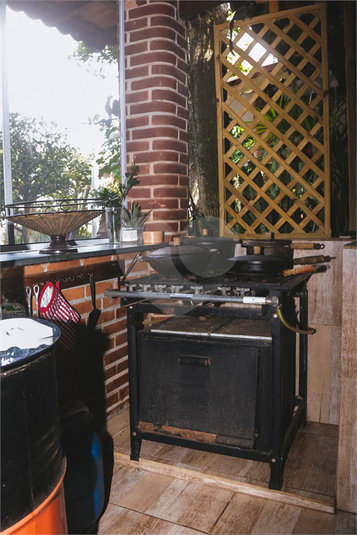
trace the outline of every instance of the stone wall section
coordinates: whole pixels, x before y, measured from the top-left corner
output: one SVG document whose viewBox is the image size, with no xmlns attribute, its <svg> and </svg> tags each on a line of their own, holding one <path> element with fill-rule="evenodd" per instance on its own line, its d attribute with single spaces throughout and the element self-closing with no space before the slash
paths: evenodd
<svg viewBox="0 0 357 535">
<path fill-rule="evenodd" d="M 130 192 L 129 200 L 135 200 L 145 209 L 152 210 L 147 226 L 147 230 L 165 230 L 167 240 L 187 226 L 188 212 L 188 98 L 187 75 L 187 45 L 185 24 L 178 17 L 178 1 L 130 0 L 126 5 L 126 19 L 125 23 L 126 39 L 126 94 L 127 116 L 127 164 L 136 163 L 140 169 L 139 178 L 141 183 Z"/>
</svg>

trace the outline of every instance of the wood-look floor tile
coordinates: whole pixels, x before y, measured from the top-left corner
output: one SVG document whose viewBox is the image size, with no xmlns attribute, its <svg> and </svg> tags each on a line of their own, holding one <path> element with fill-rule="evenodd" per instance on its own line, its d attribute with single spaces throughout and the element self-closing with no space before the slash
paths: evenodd
<svg viewBox="0 0 357 535">
<path fill-rule="evenodd" d="M 264 488 L 268 487 L 270 472 L 269 466 L 265 463 L 260 463 L 250 460 L 221 455 L 217 455 L 215 459 L 209 465 L 203 472 L 212 475 L 251 484 L 257 484 Z"/>
<path fill-rule="evenodd" d="M 209 533 L 212 528 L 216 523 L 218 519 L 228 505 L 233 495 L 232 491 L 208 487 L 201 485 L 197 493 L 195 493 L 193 497 L 188 486 L 186 491 L 181 494 L 181 499 L 186 499 L 186 495 L 190 495 L 190 504 L 181 515 L 176 522 L 182 525 Z"/>
<path fill-rule="evenodd" d="M 309 499 L 318 501 L 323 502 L 330 505 L 333 509 L 334 508 L 335 502 L 335 497 L 317 493 L 318 492 L 313 492 L 305 491 L 301 489 L 297 489 L 292 487 L 288 487 L 288 486 L 284 484 L 283 487 L 283 491 L 291 494 L 295 494 L 297 496 L 304 497 Z"/>
<path fill-rule="evenodd" d="M 196 468 L 203 469 L 207 468 L 212 465 L 212 464 L 218 456 L 217 454 L 213 454 L 208 452 L 201 451 L 199 450 L 189 449 L 182 459 L 182 464 L 186 465 L 192 469 L 198 469 Z"/>
<path fill-rule="evenodd" d="M 245 535 L 250 534 L 264 506 L 266 500 L 264 499 L 236 493 L 223 513 L 214 526 L 211 532 L 214 535 Z"/>
<path fill-rule="evenodd" d="M 315 511 L 305 509 L 301 509 L 298 519 L 293 532 L 294 534 L 303 535 L 307 534 L 322 535 L 329 535 L 334 533 L 335 521 L 335 515 L 327 513 L 320 513 L 317 515 Z"/>
<path fill-rule="evenodd" d="M 284 472 L 284 484 L 288 487 L 331 496 L 335 495 L 335 484 L 337 456 L 337 438 L 314 435 L 300 435 L 299 440 L 294 442 L 288 458 L 290 460 L 286 464 Z"/>
<path fill-rule="evenodd" d="M 238 476 L 245 477 L 253 481 L 261 481 L 264 487 L 269 483 L 270 475 L 270 467 L 268 463 L 265 463 L 251 460 L 247 460 L 247 463 L 245 467 L 243 467 Z"/>
<path fill-rule="evenodd" d="M 203 533 L 183 526 L 177 525 L 157 518 L 154 522 L 151 523 L 149 529 L 147 528 L 143 531 L 138 532 L 138 535 L 198 535 Z"/>
<path fill-rule="evenodd" d="M 167 444 L 161 445 L 161 449 L 157 451 L 155 456 L 155 460 L 169 460 L 178 462 L 182 462 L 182 459 L 190 453 L 190 449 L 178 446 L 174 446 Z"/>
<path fill-rule="evenodd" d="M 123 508 L 119 506 L 116 506 L 116 516 L 114 520 L 106 529 L 106 531 L 99 531 L 99 535 L 142 535 L 143 533 L 157 535 L 158 533 L 157 526 L 155 526 L 155 531 L 151 530 L 152 526 L 156 519 L 128 509 Z M 165 531 L 163 531 L 161 535 L 164 535 Z"/>
<path fill-rule="evenodd" d="M 105 427 L 106 431 L 111 434 L 112 437 L 115 437 L 116 434 L 121 432 L 130 425 L 130 420 L 129 409 L 126 409 L 117 415 L 107 421 Z"/>
<path fill-rule="evenodd" d="M 127 509 L 120 506 L 109 504 L 108 508 L 99 523 L 98 535 L 187 535 L 200 535 L 202 532 L 172 523 L 152 516 Z"/>
<path fill-rule="evenodd" d="M 169 476 L 146 472 L 144 472 L 145 474 L 123 497 L 118 500 L 118 505 L 141 512 L 145 512 L 156 504 L 161 495 L 172 482 L 173 478 Z"/>
<path fill-rule="evenodd" d="M 113 437 L 114 447 L 117 449 L 119 449 L 124 452 L 129 452 L 130 450 L 130 428 L 126 428 L 121 432 L 117 434 Z"/>
<path fill-rule="evenodd" d="M 99 521 L 98 534 L 103 535 L 109 532 L 108 531 L 108 530 L 112 524 L 116 520 L 118 513 L 118 507 L 110 503 L 109 502 L 105 510 L 105 511 Z"/>
<path fill-rule="evenodd" d="M 204 533 L 201 531 L 195 530 L 184 526 L 180 526 L 176 524 L 174 524 L 168 532 L 167 535 L 198 535 Z"/>
<path fill-rule="evenodd" d="M 146 511 L 150 514 L 176 523 L 189 506 L 190 507 L 195 500 L 196 495 L 200 489 L 200 485 L 183 480 L 175 479 L 166 489 L 161 495 L 157 502 L 153 506 Z"/>
<path fill-rule="evenodd" d="M 141 514 L 139 519 L 135 523 L 130 530 L 122 534 L 125 535 L 167 535 L 170 531 L 172 532 L 173 525 L 170 523 L 160 519 L 160 518 L 151 517 L 151 515 Z"/>
<path fill-rule="evenodd" d="M 131 468 L 125 467 L 120 466 L 118 470 L 116 470 L 113 476 L 109 501 L 113 504 L 119 505 L 120 500 L 146 475 L 145 471 L 136 470 L 135 468 Z"/>
<path fill-rule="evenodd" d="M 285 534 L 288 535 L 292 534 L 300 513 L 301 512 L 301 508 L 277 502 L 266 500 L 259 516 L 251 532 L 253 535 L 281 535 Z"/>
<path fill-rule="evenodd" d="M 98 535 L 112 535 L 127 534 L 133 525 L 137 522 L 140 517 L 140 514 L 123 508 L 119 506 L 115 505 L 107 512 L 106 511 L 99 523 Z"/>
<path fill-rule="evenodd" d="M 223 455 L 218 455 L 214 461 L 210 465 L 208 471 L 213 471 L 220 472 L 224 474 L 245 475 L 240 473 L 246 468 L 248 461 L 245 459 Z"/>
<path fill-rule="evenodd" d="M 162 448 L 162 444 L 158 442 L 144 440 L 142 441 L 141 452 L 141 456 L 151 459 L 151 458 L 155 458 L 157 454 L 160 450 Z M 127 451 L 130 451 L 129 447 Z"/>
<path fill-rule="evenodd" d="M 357 531 L 356 515 L 354 514 L 341 511 L 337 511 L 336 515 L 336 519 L 335 528 L 334 534 L 339 535 L 356 535 Z"/>
<path fill-rule="evenodd" d="M 170 521 L 179 525 L 208 533 L 228 504 L 233 494 L 231 491 L 221 489 L 206 487 L 201 484 L 175 479 L 162 493 L 154 505 L 146 510 L 148 514 L 159 517 L 164 520 Z"/>
</svg>

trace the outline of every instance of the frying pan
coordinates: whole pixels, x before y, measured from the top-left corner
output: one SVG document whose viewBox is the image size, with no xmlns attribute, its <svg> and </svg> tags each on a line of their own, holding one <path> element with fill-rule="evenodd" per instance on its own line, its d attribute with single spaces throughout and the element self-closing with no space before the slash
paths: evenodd
<svg viewBox="0 0 357 535">
<path fill-rule="evenodd" d="M 285 259 L 268 255 L 246 255 L 239 257 L 234 257 L 229 259 L 233 264 L 231 270 L 234 273 L 262 273 L 266 274 L 270 273 L 281 274 L 284 270 L 293 268 L 293 260 Z"/>
<path fill-rule="evenodd" d="M 288 260 L 292 260 L 294 253 L 294 249 L 321 249 L 325 247 L 325 244 L 314 243 L 298 244 L 288 240 L 274 239 L 272 234 L 270 239 L 260 239 L 244 240 L 241 246 L 246 248 L 249 255 L 258 254 L 262 254 L 265 256 L 272 256 L 282 258 Z M 261 251 L 257 252 L 256 248 L 262 249 Z"/>
<path fill-rule="evenodd" d="M 192 245 L 174 245 L 172 246 L 164 247 L 156 250 L 146 256 L 140 258 L 141 262 L 145 261 L 149 263 L 152 268 L 159 273 L 166 276 L 177 276 L 178 274 L 186 278 L 193 275 L 198 276 L 203 276 L 212 257 L 216 252 L 200 246 Z"/>
</svg>

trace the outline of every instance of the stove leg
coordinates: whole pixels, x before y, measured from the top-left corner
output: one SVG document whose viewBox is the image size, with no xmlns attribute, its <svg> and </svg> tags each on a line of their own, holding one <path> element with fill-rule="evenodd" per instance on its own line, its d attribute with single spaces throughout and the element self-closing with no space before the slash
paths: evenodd
<svg viewBox="0 0 357 535">
<path fill-rule="evenodd" d="M 283 419 L 282 412 L 282 353 L 283 349 L 282 344 L 282 324 L 278 317 L 276 305 L 270 306 L 271 314 L 272 353 L 273 354 L 272 373 L 273 386 L 272 409 L 272 415 L 273 419 L 272 426 L 273 433 L 272 448 L 270 462 L 270 468 L 271 472 L 269 484 L 269 488 L 276 490 L 280 490 L 282 485 L 283 470 L 282 453 L 283 438 L 282 419 Z M 278 297 L 272 290 L 269 295 L 272 297 Z M 283 304 L 281 296 L 279 298 L 280 304 Z"/>
<path fill-rule="evenodd" d="M 301 422 L 302 427 L 306 427 L 306 412 L 307 390 L 307 370 L 308 348 L 308 336 L 305 334 L 299 334 L 299 396 L 305 401 L 305 406 Z M 308 294 L 306 290 L 300 294 L 300 322 L 301 328 L 306 330 L 308 326 Z"/>
<path fill-rule="evenodd" d="M 131 454 L 130 459 L 135 461 L 139 461 L 141 447 L 142 439 L 135 436 L 132 436 L 131 439 Z"/>
<path fill-rule="evenodd" d="M 270 468 L 271 472 L 270 473 L 269 488 L 275 490 L 281 490 L 283 481 L 283 464 L 282 462 L 278 462 L 274 459 L 271 459 L 270 464 Z"/>
<path fill-rule="evenodd" d="M 139 421 L 138 392 L 137 352 L 137 342 L 136 338 L 137 330 L 137 326 L 142 323 L 143 315 L 142 313 L 136 313 L 135 305 L 127 307 L 127 321 L 128 343 L 128 349 L 129 385 L 130 407 L 130 418 L 131 440 L 131 460 L 139 461 L 141 445 L 141 440 L 137 435 L 136 431 Z"/>
</svg>

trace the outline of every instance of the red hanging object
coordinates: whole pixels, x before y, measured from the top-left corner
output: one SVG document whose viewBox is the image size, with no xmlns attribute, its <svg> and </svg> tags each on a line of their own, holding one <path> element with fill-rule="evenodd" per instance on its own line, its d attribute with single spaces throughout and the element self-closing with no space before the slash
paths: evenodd
<svg viewBox="0 0 357 535">
<path fill-rule="evenodd" d="M 67 301 L 60 291 L 58 280 L 55 285 L 50 282 L 45 285 L 39 297 L 39 312 L 42 317 L 55 323 L 61 329 L 61 336 L 59 340 L 60 345 L 65 349 L 68 350 L 73 348 L 76 342 L 76 333 L 74 325 L 80 321 L 80 315 Z"/>
</svg>

